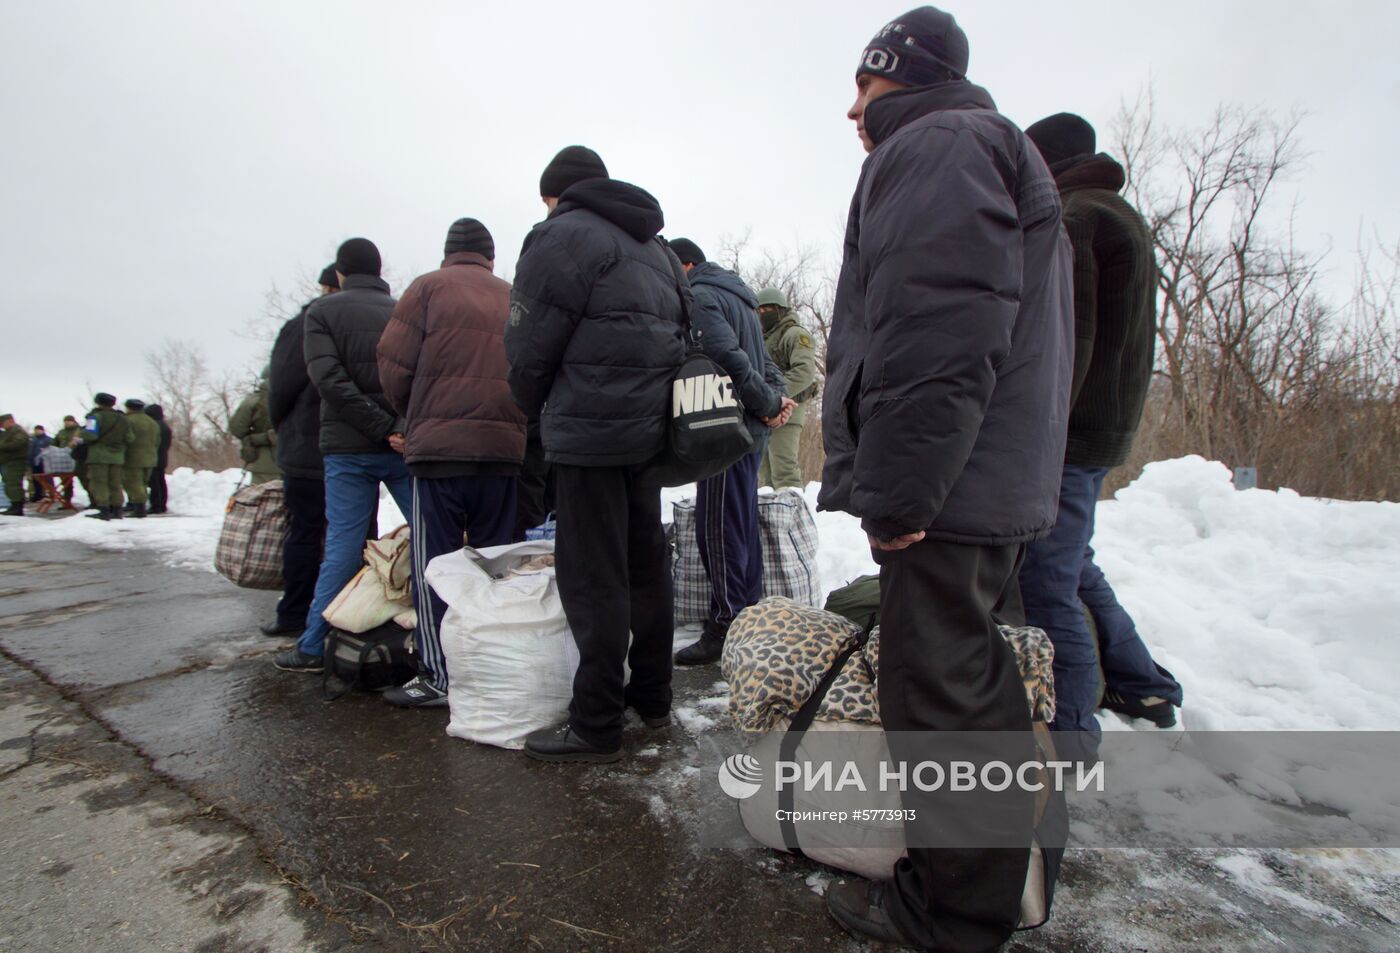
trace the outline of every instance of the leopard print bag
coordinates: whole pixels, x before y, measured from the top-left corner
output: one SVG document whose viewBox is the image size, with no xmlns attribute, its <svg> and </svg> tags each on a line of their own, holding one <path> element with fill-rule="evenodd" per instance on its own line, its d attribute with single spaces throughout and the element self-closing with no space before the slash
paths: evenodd
<svg viewBox="0 0 1400 953">
<path fill-rule="evenodd" d="M 721 669 L 730 689 L 729 710 L 736 727 L 750 743 L 785 723 L 815 691 L 838 657 L 862 639 L 862 629 L 845 617 L 778 597 L 764 599 L 740 613 L 729 630 L 721 660 Z M 879 656 L 879 627 L 875 628 L 864 645 L 854 651 L 830 686 L 816 719 L 880 725 L 876 684 Z M 1015 652 L 1033 720 L 1048 722 L 1054 718 L 1053 649 L 1047 635 L 1038 628 L 1001 626 L 1001 633 Z"/>
</svg>

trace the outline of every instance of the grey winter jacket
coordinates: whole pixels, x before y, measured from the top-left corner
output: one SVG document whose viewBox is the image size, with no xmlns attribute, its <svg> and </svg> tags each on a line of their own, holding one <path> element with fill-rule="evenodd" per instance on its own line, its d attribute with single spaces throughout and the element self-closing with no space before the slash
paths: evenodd
<svg viewBox="0 0 1400 953">
<path fill-rule="evenodd" d="M 822 423 L 827 456 L 819 506 L 860 516 L 865 530 L 880 540 L 923 530 L 933 539 L 980 545 L 1014 544 L 1042 537 L 1054 524 L 1065 441 L 1073 346 L 1070 246 L 1062 228 L 1058 190 L 1037 150 L 1014 124 L 999 114 L 987 92 L 964 81 L 887 93 L 866 107 L 865 129 L 877 146 L 865 161 L 851 206 L 829 345 Z"/>
<path fill-rule="evenodd" d="M 527 236 L 516 270 L 505 337 L 511 395 L 530 420 L 538 417 L 547 460 L 575 466 L 619 467 L 646 463 L 665 448 L 672 380 L 684 359 L 682 295 L 691 296 L 678 260 L 656 236 L 665 222 L 656 199 L 636 186 L 609 179 L 588 179 L 566 189 L 554 211 Z"/>
<path fill-rule="evenodd" d="M 307 308 L 304 335 L 304 351 L 308 375 L 321 397 L 319 446 L 323 454 L 393 453 L 386 439 L 392 432 L 404 432 L 404 422 L 394 413 L 380 385 L 376 347 L 396 303 L 386 282 L 377 277 L 354 275 L 345 277 L 341 291 L 318 299 Z"/>
<path fill-rule="evenodd" d="M 772 430 L 759 418 L 775 416 L 781 409 L 781 397 L 786 394 L 783 375 L 767 352 L 756 310 L 757 296 L 736 274 L 712 262 L 704 262 L 694 267 L 688 275 L 694 301 L 690 314 L 692 329 L 700 334 L 699 340 L 706 355 L 720 365 L 733 381 L 735 394 L 745 411 L 745 419 L 754 442 L 753 453 L 764 453 Z"/>
</svg>

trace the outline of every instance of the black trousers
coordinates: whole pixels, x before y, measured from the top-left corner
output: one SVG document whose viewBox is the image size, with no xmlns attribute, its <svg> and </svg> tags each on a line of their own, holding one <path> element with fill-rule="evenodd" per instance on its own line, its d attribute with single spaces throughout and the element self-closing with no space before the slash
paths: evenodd
<svg viewBox="0 0 1400 953">
<path fill-rule="evenodd" d="M 148 513 L 159 514 L 167 512 L 168 494 L 165 471 L 163 467 L 157 466 L 152 469 L 149 484 Z"/>
<path fill-rule="evenodd" d="M 1014 653 L 992 619 L 1014 625 L 1024 624 L 1017 577 L 1023 546 L 976 546 L 926 540 L 899 552 L 876 554 L 881 567 L 881 624 L 878 689 L 881 718 L 894 760 L 913 765 L 930 758 L 934 732 L 1016 732 L 1007 742 L 1028 757 L 1031 753 L 1029 708 Z M 988 840 L 1000 844 L 1025 842 L 1025 847 L 968 847 L 965 838 L 946 848 L 912 848 L 896 866 L 887 895 L 890 917 L 916 946 L 947 952 L 995 951 L 1010 937 L 1017 923 L 1031 840 L 1033 797 L 1016 789 L 1003 795 L 978 795 L 977 809 L 969 813 L 969 795 L 909 790 L 903 795 L 904 808 L 917 810 L 918 820 L 906 825 L 911 843 L 937 844 L 946 836 L 964 838 L 969 824 L 997 823 L 1000 836 Z M 1013 832 L 1004 830 L 1009 816 Z"/>
<path fill-rule="evenodd" d="M 326 527 L 324 479 L 316 478 L 283 477 L 285 501 L 289 516 L 288 528 L 283 547 L 283 568 L 284 584 L 283 595 L 277 606 L 278 623 L 290 626 L 304 626 L 312 602 L 318 576 Z"/>
<path fill-rule="evenodd" d="M 614 750 L 621 742 L 625 707 L 630 704 L 648 716 L 669 712 L 671 704 L 672 648 L 674 634 L 671 573 L 661 518 L 659 488 L 639 480 L 641 468 L 581 467 L 558 465 L 556 469 L 557 512 L 556 571 L 562 603 L 580 655 L 570 708 L 570 721 L 577 733 L 591 744 Z M 624 686 L 624 661 L 631 666 L 631 681 Z"/>
</svg>

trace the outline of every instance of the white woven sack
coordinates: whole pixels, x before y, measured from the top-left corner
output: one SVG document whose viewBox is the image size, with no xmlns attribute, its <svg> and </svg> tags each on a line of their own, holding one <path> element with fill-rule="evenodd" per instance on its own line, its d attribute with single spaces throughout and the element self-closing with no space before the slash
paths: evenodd
<svg viewBox="0 0 1400 953">
<path fill-rule="evenodd" d="M 579 657 L 565 617 L 553 567 L 517 573 L 512 571 L 534 557 L 555 552 L 553 540 L 538 540 L 479 550 L 468 548 L 432 559 L 424 577 L 448 608 L 440 633 L 449 675 L 449 735 L 476 742 L 519 750 L 528 734 L 566 719 Z"/>
</svg>

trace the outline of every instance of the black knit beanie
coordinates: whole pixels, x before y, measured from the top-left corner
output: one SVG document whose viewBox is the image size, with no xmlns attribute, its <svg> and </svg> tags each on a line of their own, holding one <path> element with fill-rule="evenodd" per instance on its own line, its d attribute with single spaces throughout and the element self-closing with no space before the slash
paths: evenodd
<svg viewBox="0 0 1400 953">
<path fill-rule="evenodd" d="M 705 253 L 692 241 L 684 237 L 668 241 L 668 245 L 675 254 L 682 264 L 699 264 L 707 261 Z"/>
<path fill-rule="evenodd" d="M 559 197 L 570 186 L 587 179 L 609 177 L 608 170 L 597 153 L 583 146 L 573 145 L 561 150 L 549 163 L 541 176 L 540 193 L 542 198 Z"/>
<path fill-rule="evenodd" d="M 1096 151 L 1096 133 L 1091 124 L 1077 114 L 1060 113 L 1045 118 L 1033 124 L 1024 131 L 1036 146 L 1048 166 L 1053 166 L 1057 163 L 1081 155 L 1093 155 Z"/>
<path fill-rule="evenodd" d="M 324 268 L 318 279 L 318 285 L 328 287 L 339 290 L 339 280 L 336 271 L 336 264 L 332 263 Z"/>
<path fill-rule="evenodd" d="M 382 265 L 380 252 L 373 242 L 367 239 L 357 237 L 346 241 L 337 249 L 335 269 L 343 276 L 366 275 L 379 277 Z"/>
<path fill-rule="evenodd" d="M 931 6 L 925 6 L 915 9 L 888 23 L 875 37 L 863 52 L 857 75 L 864 73 L 881 76 L 909 87 L 923 86 L 945 81 L 950 78 L 959 79 L 966 77 L 969 59 L 969 46 L 966 36 L 952 15 Z"/>
<path fill-rule="evenodd" d="M 475 218 L 460 218 L 453 223 L 448 232 L 444 247 L 444 254 L 449 255 L 461 252 L 470 252 L 477 253 L 489 260 L 494 260 L 494 242 L 489 230 Z"/>
</svg>

